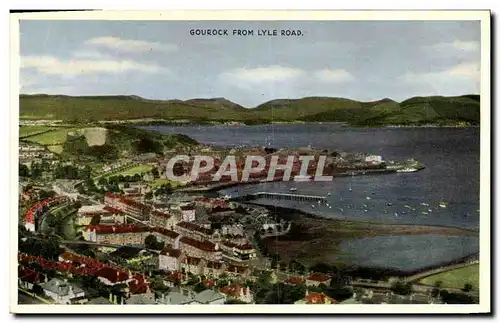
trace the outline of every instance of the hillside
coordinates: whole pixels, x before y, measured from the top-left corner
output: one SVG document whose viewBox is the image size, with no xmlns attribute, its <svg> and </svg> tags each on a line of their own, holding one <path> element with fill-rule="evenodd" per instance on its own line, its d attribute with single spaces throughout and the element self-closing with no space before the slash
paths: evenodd
<svg viewBox="0 0 500 323">
<path fill-rule="evenodd" d="M 235 120 L 249 120 L 255 117 L 253 112 L 225 99 L 197 99 L 184 101 L 178 100 L 149 100 L 134 96 L 84 96 L 76 97 L 56 95 L 20 95 L 20 117 L 28 119 L 46 119 L 70 121 L 90 121 L 113 120 L 140 119 L 149 118 L 178 120 L 182 119 L 199 120 L 218 120 L 222 119 Z"/>
<path fill-rule="evenodd" d="M 154 153 L 161 154 L 166 150 L 195 145 L 199 144 L 194 140 L 185 135 L 164 133 L 149 131 L 125 125 L 109 125 L 105 127 L 47 127 L 46 131 L 29 136 L 25 136 L 21 140 L 27 142 L 42 145 L 54 152 L 67 156 L 77 156 L 100 160 L 113 160 L 117 158 L 129 155 L 134 155 L 146 153 Z M 20 133 L 26 132 L 31 126 L 21 126 Z"/>
<path fill-rule="evenodd" d="M 376 126 L 392 124 L 412 125 L 427 124 L 445 125 L 458 123 L 479 124 L 480 100 L 479 95 L 470 95 L 451 97 L 434 96 L 430 97 L 414 97 L 399 103 L 387 98 L 370 102 L 362 102 L 344 98 L 320 97 L 309 97 L 298 99 L 279 99 L 266 102 L 253 109 L 249 109 L 223 98 L 179 100 L 149 100 L 134 96 L 99 96 L 75 97 L 55 95 L 20 95 L 20 117 L 28 119 L 44 119 L 63 120 L 69 122 L 82 122 L 108 120 L 153 119 L 176 120 L 188 120 L 195 123 L 215 121 L 242 121 L 248 124 L 260 123 L 301 121 L 310 122 L 345 122 L 352 125 L 363 126 Z"/>
</svg>

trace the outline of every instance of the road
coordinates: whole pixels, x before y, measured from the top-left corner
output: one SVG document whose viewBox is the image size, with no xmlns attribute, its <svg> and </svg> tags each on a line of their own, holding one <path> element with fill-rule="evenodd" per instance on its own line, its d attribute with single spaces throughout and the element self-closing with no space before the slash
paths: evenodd
<svg viewBox="0 0 500 323">
<path fill-rule="evenodd" d="M 18 291 L 18 304 L 45 304 L 42 301 L 21 291 Z"/>
</svg>

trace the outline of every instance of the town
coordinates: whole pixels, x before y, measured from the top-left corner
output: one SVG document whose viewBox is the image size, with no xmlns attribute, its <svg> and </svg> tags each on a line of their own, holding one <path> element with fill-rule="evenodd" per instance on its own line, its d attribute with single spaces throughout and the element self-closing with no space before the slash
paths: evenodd
<svg viewBox="0 0 500 323">
<path fill-rule="evenodd" d="M 339 176 L 362 175 L 375 172 L 416 170 L 423 166 L 412 160 L 404 163 L 386 162 L 379 156 L 367 154 L 323 151 L 319 152 L 310 147 L 297 150 L 270 148 L 222 149 L 196 144 L 157 147 L 153 134 L 121 126 L 117 128 L 87 127 L 79 129 L 36 124 L 20 127 L 22 136 L 19 148 L 19 228 L 18 277 L 20 302 L 58 304 L 291 304 L 429 303 L 471 302 L 477 297 L 471 285 L 458 290 L 444 286 L 438 281 L 431 286 L 421 284 L 416 277 L 398 277 L 372 270 L 353 270 L 323 263 L 304 265 L 300 259 L 282 261 L 279 254 L 266 246 L 265 239 L 278 239 L 289 234 L 295 224 L 275 215 L 271 209 L 215 193 L 217 188 L 240 184 L 228 175 L 213 181 L 213 176 L 227 155 L 236 155 L 237 172 L 240 176 L 245 165 L 240 161 L 247 156 L 260 156 L 265 160 L 282 160 L 282 156 L 311 156 L 327 155 L 326 166 L 330 173 Z M 167 164 L 168 158 L 180 153 L 192 155 L 203 154 L 213 157 L 215 166 L 192 181 L 174 182 L 167 175 L 171 170 L 178 175 L 191 171 L 193 164 L 177 164 L 171 168 Z M 111 131 L 134 132 L 142 137 L 139 146 L 148 148 L 117 158 L 108 158 L 105 151 L 96 153 L 95 147 L 106 147 Z M 283 172 L 276 171 L 274 176 L 268 177 L 269 166 L 249 175 L 256 182 L 283 180 Z M 296 175 L 302 172 L 300 163 L 293 162 L 291 172 Z M 316 173 L 317 160 L 312 160 L 306 174 Z M 450 266 L 458 267 L 477 262 L 476 257 Z M 82 154 L 74 147 L 81 142 L 86 145 Z M 290 193 L 279 196 L 300 199 L 300 195 Z M 95 152 L 100 158 L 90 159 Z M 274 196 L 264 192 L 260 196 Z"/>
</svg>

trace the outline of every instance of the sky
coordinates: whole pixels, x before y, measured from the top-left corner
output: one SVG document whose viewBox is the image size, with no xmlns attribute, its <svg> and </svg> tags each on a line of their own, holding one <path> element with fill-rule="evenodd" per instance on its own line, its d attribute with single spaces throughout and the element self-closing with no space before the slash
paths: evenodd
<svg viewBox="0 0 500 323">
<path fill-rule="evenodd" d="M 250 108 L 273 99 L 319 96 L 342 97 L 363 101 L 370 101 L 385 98 L 401 101 L 413 96 L 438 95 L 447 96 L 480 93 L 480 21 L 215 21 L 46 21 L 26 20 L 20 22 L 20 48 L 21 62 L 20 79 L 21 93 L 28 94 L 40 93 L 74 95 L 136 95 L 150 99 L 182 99 L 223 97 Z M 198 36 L 189 34 L 191 29 L 227 29 L 229 35 L 215 36 Z M 301 30 L 301 36 L 279 36 L 280 30 Z M 254 36 L 233 36 L 233 30 L 254 30 Z M 258 30 L 271 30 L 278 29 L 278 36 L 258 36 Z"/>
</svg>

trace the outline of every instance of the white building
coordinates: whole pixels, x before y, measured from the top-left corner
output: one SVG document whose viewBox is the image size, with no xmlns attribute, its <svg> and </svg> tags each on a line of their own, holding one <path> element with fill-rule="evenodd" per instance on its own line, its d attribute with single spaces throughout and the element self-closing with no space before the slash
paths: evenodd
<svg viewBox="0 0 500 323">
<path fill-rule="evenodd" d="M 184 258 L 184 256 L 181 250 L 180 249 L 166 248 L 165 247 L 159 256 L 159 269 L 167 270 L 172 271 L 179 271 L 181 268 L 181 263 Z"/>
<path fill-rule="evenodd" d="M 382 157 L 377 155 L 370 155 L 365 157 L 365 162 L 369 163 L 373 163 L 377 164 L 382 163 Z"/>
<path fill-rule="evenodd" d="M 86 296 L 84 290 L 67 282 L 57 278 L 53 278 L 53 279 L 40 285 L 43 290 L 45 295 L 51 298 L 58 304 L 69 305 L 69 304 L 80 303 L 82 304 L 87 302 Z"/>
</svg>

